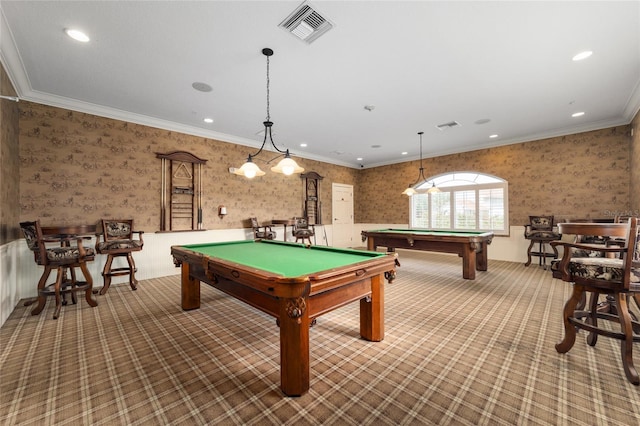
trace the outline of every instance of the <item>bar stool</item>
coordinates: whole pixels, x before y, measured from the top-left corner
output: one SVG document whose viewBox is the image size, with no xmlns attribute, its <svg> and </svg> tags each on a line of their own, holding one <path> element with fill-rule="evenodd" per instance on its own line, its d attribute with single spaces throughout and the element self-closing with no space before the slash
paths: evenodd
<svg viewBox="0 0 640 426">
<path fill-rule="evenodd" d="M 133 231 L 133 220 L 109 220 L 101 219 L 102 233 L 97 233 L 96 250 L 98 253 L 107 255 L 107 260 L 102 272 L 104 284 L 99 294 L 104 295 L 108 290 L 113 276 L 129 275 L 129 284 L 132 290 L 136 290 L 138 282 L 134 275 L 137 270 L 132 256 L 132 252 L 137 251 L 141 251 L 144 245 L 142 235 L 144 231 Z M 112 268 L 112 264 L 115 257 L 125 257 L 127 261 L 128 266 L 124 267 Z M 138 233 L 138 239 L 133 238 L 134 233 Z M 99 240 L 101 235 L 102 241 Z"/>
<path fill-rule="evenodd" d="M 548 257 L 558 259 L 558 252 L 556 247 L 550 244 L 553 241 L 559 240 L 563 237 L 557 230 L 557 228 L 554 224 L 554 216 L 529 216 L 530 223 L 525 226 L 524 236 L 530 243 L 527 252 L 528 259 L 524 266 L 529 266 L 532 260 L 531 257 L 535 256 L 539 257 L 539 265 L 547 270 L 546 259 Z M 532 250 L 537 243 L 538 245 L 538 251 L 532 251 Z M 551 246 L 552 252 L 547 251 L 547 245 Z"/>
<path fill-rule="evenodd" d="M 315 237 L 315 231 L 313 225 L 309 225 L 307 220 L 304 218 L 295 218 L 295 222 L 294 227 L 292 233 L 295 238 L 296 243 L 301 240 L 303 242 L 308 241 L 308 244 L 311 245 L 311 237 Z"/>
<path fill-rule="evenodd" d="M 28 246 L 33 253 L 35 262 L 45 268 L 38 283 L 38 297 L 34 300 L 27 301 L 23 306 L 29 306 L 37 301 L 37 305 L 31 310 L 31 315 L 37 315 L 45 308 L 47 296 L 55 296 L 56 306 L 52 319 L 57 319 L 60 314 L 62 305 L 66 305 L 65 295 L 70 292 L 74 305 L 77 301 L 75 292 L 84 291 L 87 303 L 92 307 L 97 306 L 97 302 L 92 296 L 93 281 L 85 262 L 94 260 L 95 253 L 93 248 L 83 246 L 82 241 L 90 237 L 71 234 L 69 229 L 57 228 L 56 234 L 44 235 L 40 222 L 37 220 L 33 222 L 21 222 L 20 226 Z M 55 283 L 51 284 L 46 283 L 53 269 L 57 272 Z M 86 281 L 80 281 L 76 279 L 75 267 L 80 269 Z M 69 271 L 71 278 L 66 275 Z M 47 245 L 56 244 L 52 247 Z"/>
</svg>

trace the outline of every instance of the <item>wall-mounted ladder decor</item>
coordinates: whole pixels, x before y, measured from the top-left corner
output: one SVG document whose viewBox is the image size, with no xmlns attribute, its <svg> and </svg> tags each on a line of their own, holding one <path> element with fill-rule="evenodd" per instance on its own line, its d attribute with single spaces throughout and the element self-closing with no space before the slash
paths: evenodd
<svg viewBox="0 0 640 426">
<path fill-rule="evenodd" d="M 197 230 L 202 230 L 202 166 L 207 160 L 201 159 L 186 151 L 176 151 L 166 154 L 156 153 L 157 158 L 161 158 L 162 163 L 161 216 L 160 231 Z"/>
<path fill-rule="evenodd" d="M 304 198 L 303 203 L 303 216 L 309 225 L 321 225 L 322 221 L 319 183 L 324 178 L 317 173 L 312 171 L 311 172 L 300 174 L 303 184 L 303 194 Z"/>
</svg>

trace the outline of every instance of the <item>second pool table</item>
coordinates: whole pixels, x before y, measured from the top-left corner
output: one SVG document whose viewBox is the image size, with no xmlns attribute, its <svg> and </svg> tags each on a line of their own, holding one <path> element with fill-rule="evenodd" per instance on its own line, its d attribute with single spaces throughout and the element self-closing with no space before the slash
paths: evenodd
<svg viewBox="0 0 640 426">
<path fill-rule="evenodd" d="M 484 271 L 488 270 L 488 259 L 487 254 L 488 246 L 492 241 L 494 235 L 493 232 L 448 231 L 413 229 L 382 229 L 362 231 L 362 239 L 367 242 L 367 250 L 376 251 L 378 246 L 387 247 L 388 251 L 393 251 L 397 248 L 416 250 L 454 253 L 462 257 L 463 265 L 463 279 L 475 280 L 475 270 Z"/>
<path fill-rule="evenodd" d="M 276 318 L 280 333 L 280 353 L 281 389 L 286 396 L 299 396 L 308 391 L 310 379 L 309 340 L 309 328 L 315 318 L 341 306 L 360 300 L 360 336 L 369 341 L 381 341 L 384 337 L 384 279 L 391 281 L 395 276 L 394 257 L 383 253 L 318 246 L 307 247 L 301 244 L 265 240 L 228 242 L 177 246 L 170 247 L 176 266 L 181 266 L 182 310 L 196 309 L 200 307 L 200 281 L 208 284 Z"/>
</svg>

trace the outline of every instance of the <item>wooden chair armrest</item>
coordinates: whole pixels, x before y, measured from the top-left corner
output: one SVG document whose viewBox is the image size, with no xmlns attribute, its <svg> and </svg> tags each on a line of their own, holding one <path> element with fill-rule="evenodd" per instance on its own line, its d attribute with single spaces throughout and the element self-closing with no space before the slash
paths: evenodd
<svg viewBox="0 0 640 426">
<path fill-rule="evenodd" d="M 606 253 L 621 253 L 626 251 L 626 248 L 622 246 L 617 246 L 609 247 L 604 244 L 598 244 L 576 243 L 557 241 L 553 241 L 549 244 L 553 246 L 562 246 L 564 249 L 562 258 L 559 263 L 558 270 L 562 275 L 561 279 L 564 281 L 571 281 L 568 269 L 569 264 L 573 255 L 573 249 L 580 249 L 590 251 L 596 251 Z"/>
<path fill-rule="evenodd" d="M 571 257 L 571 250 L 566 250 L 572 248 L 585 250 L 592 251 L 596 251 L 608 253 L 614 253 L 623 251 L 627 250 L 622 246 L 617 245 L 613 246 L 609 246 L 606 244 L 575 243 L 558 241 L 552 241 L 550 244 L 553 246 L 563 246 L 566 254 L 567 252 Z"/>
</svg>

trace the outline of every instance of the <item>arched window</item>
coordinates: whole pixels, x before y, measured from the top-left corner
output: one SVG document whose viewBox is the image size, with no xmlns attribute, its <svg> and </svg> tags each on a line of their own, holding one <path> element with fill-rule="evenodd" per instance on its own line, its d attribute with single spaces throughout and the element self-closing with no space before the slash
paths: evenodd
<svg viewBox="0 0 640 426">
<path fill-rule="evenodd" d="M 416 186 L 417 193 L 411 197 L 410 208 L 410 227 L 418 229 L 434 229 L 466 231 L 492 231 L 498 235 L 508 235 L 509 231 L 508 208 L 508 182 L 495 176 L 474 172 L 454 172 L 430 177 L 424 182 Z M 441 191 L 438 192 L 426 192 L 434 185 Z"/>
</svg>

